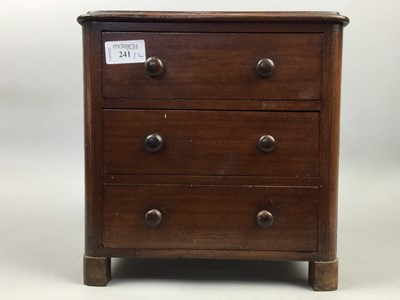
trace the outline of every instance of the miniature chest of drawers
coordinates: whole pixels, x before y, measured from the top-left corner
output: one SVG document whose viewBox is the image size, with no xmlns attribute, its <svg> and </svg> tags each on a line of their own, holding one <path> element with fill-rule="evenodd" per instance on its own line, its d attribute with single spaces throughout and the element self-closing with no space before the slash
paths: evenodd
<svg viewBox="0 0 400 300">
<path fill-rule="evenodd" d="M 337 268 L 336 245 L 339 118 L 342 30 L 348 22 L 347 18 L 332 12 L 185 12 L 100 12 L 89 13 L 78 18 L 83 27 L 85 99 L 86 239 L 84 262 L 84 282 L 88 285 L 106 285 L 111 277 L 111 257 L 152 258 L 198 258 L 221 259 L 295 260 L 309 261 L 309 281 L 314 290 L 331 290 L 337 288 Z"/>
</svg>

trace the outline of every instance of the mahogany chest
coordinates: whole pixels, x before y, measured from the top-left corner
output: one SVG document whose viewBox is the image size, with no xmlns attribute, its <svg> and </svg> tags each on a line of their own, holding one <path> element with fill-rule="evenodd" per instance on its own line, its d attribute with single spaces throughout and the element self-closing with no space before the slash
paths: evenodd
<svg viewBox="0 0 400 300">
<path fill-rule="evenodd" d="M 85 106 L 86 243 L 84 261 L 84 284 L 99 286 L 106 285 L 111 277 L 111 257 L 152 258 L 193 258 L 309 261 L 309 281 L 314 290 L 332 290 L 337 288 L 338 266 L 336 250 L 339 114 L 342 38 L 342 29 L 349 22 L 347 18 L 332 12 L 105 12 L 99 11 L 80 16 L 77 21 L 83 26 Z"/>
</svg>

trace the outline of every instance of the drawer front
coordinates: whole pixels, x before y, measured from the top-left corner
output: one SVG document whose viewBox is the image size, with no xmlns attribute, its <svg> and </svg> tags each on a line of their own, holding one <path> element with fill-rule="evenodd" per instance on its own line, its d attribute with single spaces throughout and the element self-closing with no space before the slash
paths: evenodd
<svg viewBox="0 0 400 300">
<path fill-rule="evenodd" d="M 253 99 L 316 100 L 321 98 L 321 72 L 322 34 L 315 33 L 309 34 L 274 34 L 252 33 L 155 33 L 143 32 L 129 33 L 107 32 L 102 35 L 103 46 L 106 41 L 145 40 L 146 57 L 156 57 L 161 60 L 165 71 L 162 75 L 154 77 L 147 75 L 143 63 L 125 64 L 106 64 L 104 48 L 102 52 L 102 89 L 104 97 L 115 98 L 219 99 Z M 264 78 L 257 73 L 256 68 L 257 63 L 264 58 L 268 58 L 272 60 L 275 66 L 272 74 Z"/>
<path fill-rule="evenodd" d="M 319 173 L 319 112 L 255 112 L 219 111 L 129 110 L 103 110 L 103 164 L 105 174 L 194 175 L 221 175 L 302 177 L 316 177 Z M 162 138 L 162 146 L 158 151 L 146 150 L 146 138 L 155 134 Z M 260 139 L 263 135 L 273 137 L 275 148 L 271 151 L 262 151 L 267 149 L 260 147 Z"/>
<path fill-rule="evenodd" d="M 130 186 L 105 186 L 103 192 L 103 244 L 105 248 L 156 249 L 207 249 L 312 251 L 317 251 L 318 188 L 294 188 L 223 186 L 132 185 Z M 260 214 L 270 213 L 269 223 L 270 227 L 264 228 L 259 225 L 257 219 Z M 159 212 L 158 217 L 149 218 L 149 214 Z"/>
</svg>

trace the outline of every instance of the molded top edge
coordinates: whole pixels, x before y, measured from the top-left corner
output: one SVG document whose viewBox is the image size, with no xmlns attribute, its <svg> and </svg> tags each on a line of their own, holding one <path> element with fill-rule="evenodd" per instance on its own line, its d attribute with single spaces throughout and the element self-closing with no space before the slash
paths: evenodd
<svg viewBox="0 0 400 300">
<path fill-rule="evenodd" d="M 277 12 L 208 12 L 198 11 L 184 12 L 164 11 L 160 12 L 154 11 L 93 11 L 78 17 L 77 21 L 81 24 L 89 21 L 112 22 L 166 22 L 164 21 L 173 22 L 239 22 L 243 21 L 250 22 L 315 22 L 336 23 L 345 26 L 349 23 L 349 19 L 341 15 L 337 12 L 323 12 L 319 11 L 297 12 L 285 12 L 283 11 Z"/>
</svg>

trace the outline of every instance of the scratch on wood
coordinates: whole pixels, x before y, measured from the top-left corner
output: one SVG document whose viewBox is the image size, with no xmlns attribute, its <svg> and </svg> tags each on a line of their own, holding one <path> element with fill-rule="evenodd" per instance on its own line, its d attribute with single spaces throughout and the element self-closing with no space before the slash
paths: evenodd
<svg viewBox="0 0 400 300">
<path fill-rule="evenodd" d="M 120 209 L 118 209 L 116 214 L 115 217 L 117 217 L 119 215 Z"/>
</svg>

